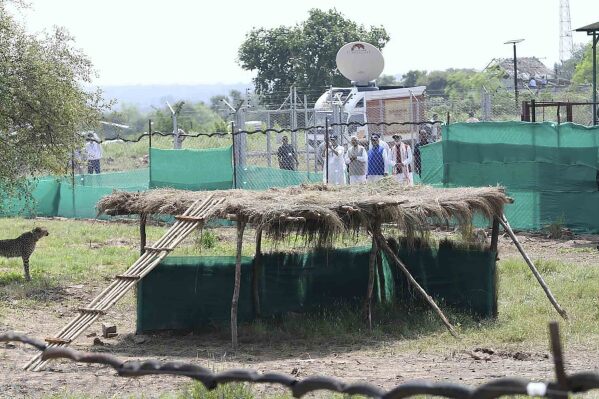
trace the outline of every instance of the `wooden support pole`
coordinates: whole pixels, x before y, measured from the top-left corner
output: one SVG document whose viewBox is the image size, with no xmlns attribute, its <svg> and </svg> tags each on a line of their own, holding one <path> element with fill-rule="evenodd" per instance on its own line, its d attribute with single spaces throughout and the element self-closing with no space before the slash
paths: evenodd
<svg viewBox="0 0 599 399">
<path fill-rule="evenodd" d="M 555 309 L 564 319 L 568 319 L 567 314 L 561 307 L 558 303 L 531 260 L 525 252 L 511 228 L 504 214 L 502 218 L 498 219 L 499 221 L 514 243 L 539 283 L 543 289 L 546 295 Z"/>
<path fill-rule="evenodd" d="M 147 241 L 146 229 L 147 215 L 148 214 L 143 213 L 141 214 L 140 215 L 140 255 L 144 254 Z"/>
<path fill-rule="evenodd" d="M 367 291 L 366 300 L 366 315 L 368 320 L 369 328 L 372 331 L 372 298 L 374 289 L 375 271 L 376 264 L 378 252 L 378 247 L 376 238 L 373 233 L 372 240 L 372 244 L 370 253 L 369 258 L 369 274 Z M 372 231 L 377 231 L 376 226 Z"/>
<path fill-rule="evenodd" d="M 492 227 L 491 238 L 490 247 L 490 251 L 496 252 L 496 258 L 499 259 L 498 254 L 498 246 L 499 226 L 500 224 L 497 216 L 493 217 Z"/>
<path fill-rule="evenodd" d="M 382 303 L 386 303 L 387 299 L 388 299 L 386 295 L 386 285 L 384 269 L 383 265 L 382 258 L 380 251 L 377 251 L 377 256 L 376 260 L 377 264 L 377 270 L 379 281 L 380 294 Z"/>
<path fill-rule="evenodd" d="M 259 284 L 260 280 L 259 277 L 261 273 L 262 267 L 262 253 L 261 249 L 262 235 L 262 228 L 258 227 L 256 230 L 256 242 L 255 255 L 253 265 L 252 285 L 253 297 L 254 313 L 256 317 L 260 317 L 261 313 L 259 291 Z"/>
<path fill-rule="evenodd" d="M 439 316 L 452 335 L 457 338 L 458 335 L 451 324 L 432 298 L 418 283 L 413 277 L 405 265 L 401 261 L 388 245 L 380 230 L 374 231 L 373 235 L 376 239 L 380 247 L 388 256 L 401 270 L 412 285 L 422 296 Z"/>
<path fill-rule="evenodd" d="M 238 345 L 237 322 L 238 301 L 239 297 L 240 287 L 241 265 L 241 259 L 243 236 L 245 226 L 245 222 L 241 220 L 237 220 L 237 244 L 236 257 L 235 278 L 233 296 L 231 306 L 231 322 L 232 344 L 233 349 L 237 349 Z"/>
</svg>

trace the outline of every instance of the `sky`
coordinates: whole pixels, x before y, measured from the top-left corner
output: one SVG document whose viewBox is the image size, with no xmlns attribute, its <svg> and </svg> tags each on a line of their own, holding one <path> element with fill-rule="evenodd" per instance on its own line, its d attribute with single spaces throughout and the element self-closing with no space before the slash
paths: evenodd
<svg viewBox="0 0 599 399">
<path fill-rule="evenodd" d="M 279 0 L 225 1 L 171 0 L 167 1 L 147 0 L 28 0 L 32 8 L 20 12 L 19 16 L 30 32 L 38 32 L 56 25 L 64 27 L 75 37 L 76 44 L 91 60 L 98 75 L 94 81 L 96 85 L 249 83 L 255 73 L 242 70 L 236 61 L 237 51 L 247 32 L 256 27 L 269 28 L 294 25 L 306 19 L 310 8 L 330 9 L 334 8 L 345 16 L 367 27 L 372 25 L 385 27 L 391 39 L 383 50 L 386 65 L 382 74 L 399 75 L 411 70 L 444 70 L 450 68 L 470 68 L 481 70 L 494 58 L 512 58 L 513 48 L 503 42 L 514 39 L 526 39 L 517 46 L 517 57 L 536 56 L 549 67 L 559 60 L 560 0 L 355 0 L 301 0 L 289 1 Z M 569 0 L 572 30 L 599 21 L 599 0 Z M 572 32 L 574 44 L 589 43 L 591 39 L 584 33 Z"/>
</svg>

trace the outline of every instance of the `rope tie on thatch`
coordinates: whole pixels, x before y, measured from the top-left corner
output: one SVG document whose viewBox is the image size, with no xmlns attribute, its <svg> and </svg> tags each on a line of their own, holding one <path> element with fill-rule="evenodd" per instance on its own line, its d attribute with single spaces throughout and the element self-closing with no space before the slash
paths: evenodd
<svg viewBox="0 0 599 399">
<path fill-rule="evenodd" d="M 105 315 L 106 313 L 106 311 L 100 309 L 86 308 L 81 308 L 77 309 L 77 311 L 83 314 L 92 314 Z"/>
<path fill-rule="evenodd" d="M 57 338 L 48 337 L 44 339 L 44 340 L 50 344 L 63 345 L 67 345 L 72 341 L 71 339 L 67 339 Z"/>
<path fill-rule="evenodd" d="M 162 247 L 156 247 L 146 246 L 145 249 L 147 251 L 152 251 L 157 252 L 166 251 L 168 252 L 173 251 L 173 248 Z"/>
<path fill-rule="evenodd" d="M 204 217 L 199 217 L 183 215 L 177 215 L 175 216 L 174 216 L 176 220 L 187 222 L 192 222 L 197 223 L 202 222 L 204 221 Z"/>
<path fill-rule="evenodd" d="M 138 275 L 116 275 L 115 277 L 116 279 L 129 280 L 138 280 L 142 277 Z"/>
</svg>

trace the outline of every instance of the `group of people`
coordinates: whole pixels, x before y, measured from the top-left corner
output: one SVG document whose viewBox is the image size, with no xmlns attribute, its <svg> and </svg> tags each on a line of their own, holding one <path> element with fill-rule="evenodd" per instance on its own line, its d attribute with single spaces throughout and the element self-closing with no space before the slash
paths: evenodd
<svg viewBox="0 0 599 399">
<path fill-rule="evenodd" d="M 385 176 L 392 175 L 400 184 L 414 185 L 414 172 L 420 176 L 422 171 L 420 147 L 441 140 L 440 127 L 438 121 L 438 115 L 434 114 L 430 123 L 421 125 L 414 148 L 398 134 L 392 135 L 393 141 L 388 143 L 376 132 L 371 134 L 369 141 L 360 142 L 358 136 L 352 136 L 347 150 L 333 134 L 329 136 L 329 140 L 320 144 L 316 150 L 317 160 L 317 165 L 321 165 L 324 183 L 335 185 L 356 184 L 380 180 Z M 276 152 L 280 169 L 297 171 L 299 163 L 297 153 L 287 136 L 283 136 L 281 145 Z"/>
<path fill-rule="evenodd" d="M 346 185 L 346 170 L 349 177 L 349 184 L 356 184 L 377 181 L 391 173 L 400 183 L 407 185 L 413 185 L 413 153 L 410 145 L 404 142 L 399 134 L 393 135 L 393 142 L 389 144 L 382 140 L 379 134 L 375 133 L 371 135 L 368 149 L 361 144 L 357 136 L 351 136 L 350 145 L 346 152 L 343 146 L 338 143 L 335 136 L 330 137 L 328 148 L 323 148 L 328 154 L 322 154 L 323 158 L 328 160 L 323 167 L 323 181 L 333 185 Z"/>
</svg>

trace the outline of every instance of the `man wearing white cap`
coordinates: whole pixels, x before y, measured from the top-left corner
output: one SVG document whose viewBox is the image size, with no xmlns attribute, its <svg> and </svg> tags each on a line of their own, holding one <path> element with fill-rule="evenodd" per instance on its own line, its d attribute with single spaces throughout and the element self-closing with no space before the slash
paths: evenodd
<svg viewBox="0 0 599 399">
<path fill-rule="evenodd" d="M 99 138 L 94 132 L 88 132 L 86 136 L 86 142 L 85 146 L 86 154 L 86 158 L 88 162 L 88 174 L 101 173 L 100 161 L 102 157 L 102 149 Z"/>
<path fill-rule="evenodd" d="M 326 147 L 324 148 L 323 158 L 325 159 L 323 173 L 323 182 L 334 185 L 346 185 L 345 173 L 344 147 L 337 144 L 337 139 L 335 136 L 331 136 L 328 145 L 328 152 Z"/>
<path fill-rule="evenodd" d="M 356 184 L 366 182 L 367 155 L 367 151 L 359 143 L 357 136 L 351 136 L 351 145 L 348 149 L 345 158 L 345 162 L 348 166 L 349 172 L 349 184 Z"/>
</svg>

